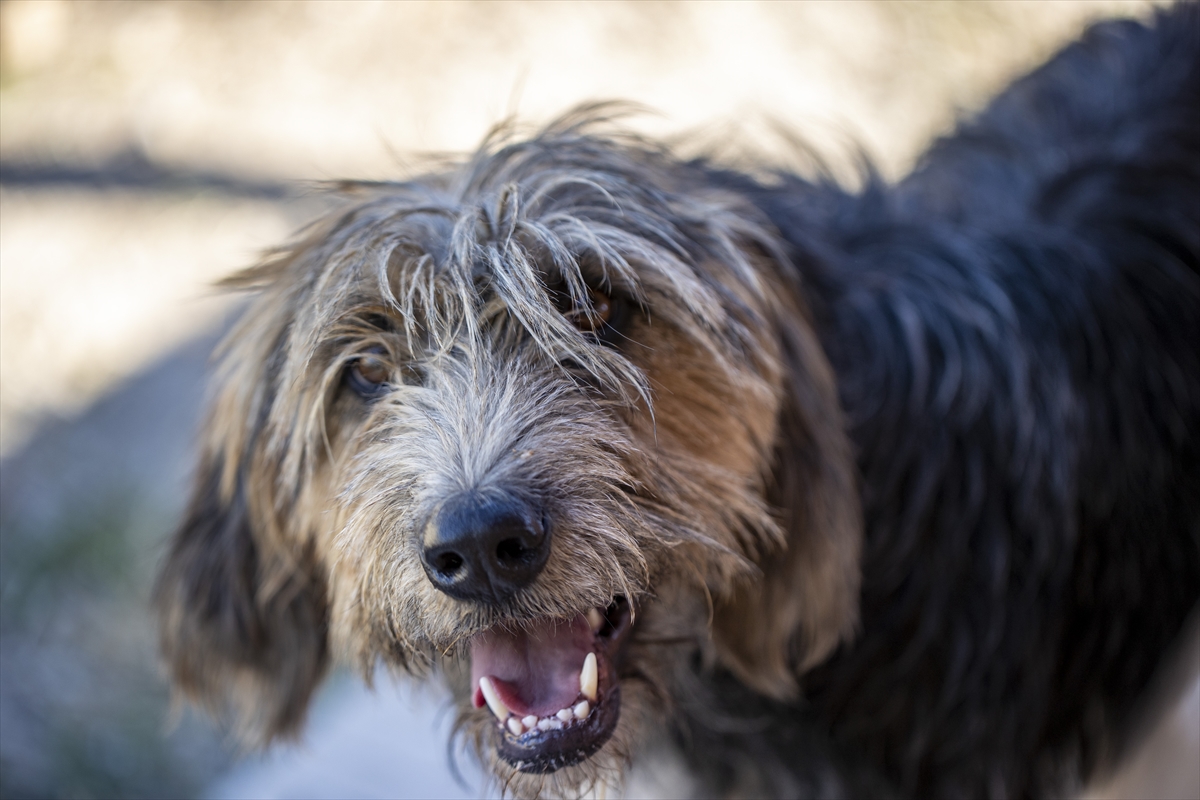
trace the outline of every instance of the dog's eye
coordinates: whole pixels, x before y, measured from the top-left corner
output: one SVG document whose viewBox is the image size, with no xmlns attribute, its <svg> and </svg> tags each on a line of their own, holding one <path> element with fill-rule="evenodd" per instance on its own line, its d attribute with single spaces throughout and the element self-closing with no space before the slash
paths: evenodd
<svg viewBox="0 0 1200 800">
<path fill-rule="evenodd" d="M 573 318 L 574 324 L 581 330 L 585 332 L 600 332 L 613 315 L 613 301 L 609 296 L 595 289 L 589 289 L 591 297 L 591 308 L 577 310 Z"/>
<path fill-rule="evenodd" d="M 391 377 L 391 371 L 387 363 L 377 353 L 369 352 L 359 356 L 351 363 L 347 372 L 347 382 L 351 389 L 361 396 L 368 398 L 378 395 Z"/>
<path fill-rule="evenodd" d="M 590 303 L 583 307 L 577 306 L 571 302 L 570 295 L 563 289 L 552 290 L 555 304 L 561 313 L 582 332 L 601 334 L 613 317 L 615 304 L 610 296 L 596 289 L 589 287 Z"/>
</svg>

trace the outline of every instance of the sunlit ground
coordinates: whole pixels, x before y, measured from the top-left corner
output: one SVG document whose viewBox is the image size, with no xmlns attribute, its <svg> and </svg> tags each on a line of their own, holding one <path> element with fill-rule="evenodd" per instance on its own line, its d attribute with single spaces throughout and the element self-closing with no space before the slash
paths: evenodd
<svg viewBox="0 0 1200 800">
<path fill-rule="evenodd" d="M 599 3 L 100 3 L 9 0 L 0 4 L 0 510 L 3 585 L 0 636 L 0 796 L 119 796 L 192 793 L 212 784 L 231 764 L 232 749 L 193 715 L 164 738 L 166 691 L 156 674 L 146 588 L 163 539 L 182 503 L 193 428 L 201 407 L 205 354 L 234 301 L 209 289 L 214 280 L 250 262 L 320 208 L 314 182 L 340 177 L 391 178 L 404 174 L 414 152 L 468 150 L 498 121 L 512 114 L 537 124 L 586 99 L 632 100 L 654 110 L 629 122 L 652 136 L 688 136 L 682 147 L 787 158 L 780 127 L 814 145 L 847 180 L 859 148 L 889 177 L 901 176 L 929 140 L 1101 16 L 1146 16 L 1151 5 L 1125 2 Z M 1200 718 L 1199 694 L 1184 718 L 1180 742 Z"/>
</svg>

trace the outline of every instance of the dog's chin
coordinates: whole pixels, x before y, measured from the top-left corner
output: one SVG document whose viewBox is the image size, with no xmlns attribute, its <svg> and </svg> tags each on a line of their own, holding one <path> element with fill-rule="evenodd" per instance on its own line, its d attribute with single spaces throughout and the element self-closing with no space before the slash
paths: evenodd
<svg viewBox="0 0 1200 800">
<path fill-rule="evenodd" d="M 494 718 L 490 725 L 498 756 L 520 773 L 548 773 L 580 763 L 597 752 L 611 738 L 619 719 L 621 698 L 616 666 L 632 628 L 632 610 L 627 600 L 619 597 L 605 609 L 593 608 L 570 619 L 542 619 L 494 627 L 473 638 L 470 644 L 473 703 L 477 709 L 487 705 Z"/>
</svg>

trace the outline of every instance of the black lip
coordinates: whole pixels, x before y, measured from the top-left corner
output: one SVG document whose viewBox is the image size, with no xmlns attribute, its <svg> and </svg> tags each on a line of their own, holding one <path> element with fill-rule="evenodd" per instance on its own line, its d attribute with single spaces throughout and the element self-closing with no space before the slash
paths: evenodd
<svg viewBox="0 0 1200 800">
<path fill-rule="evenodd" d="M 546 774 L 580 763 L 600 750 L 612 735 L 619 720 L 621 700 L 617 664 L 621 648 L 632 628 L 632 608 L 624 598 L 618 598 L 605 612 L 607 624 L 596 637 L 599 673 L 598 700 L 587 719 L 560 730 L 541 731 L 537 729 L 515 736 L 501 726 L 496 727 L 498 755 L 518 771 L 533 774 Z"/>
</svg>

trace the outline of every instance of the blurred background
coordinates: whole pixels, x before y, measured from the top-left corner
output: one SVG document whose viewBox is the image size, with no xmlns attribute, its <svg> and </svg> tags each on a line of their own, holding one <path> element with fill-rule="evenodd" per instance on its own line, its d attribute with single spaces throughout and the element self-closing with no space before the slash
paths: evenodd
<svg viewBox="0 0 1200 800">
<path fill-rule="evenodd" d="M 208 354 L 237 305 L 209 287 L 322 210 L 319 182 L 337 177 L 392 179 L 404 174 L 410 153 L 469 150 L 499 120 L 513 114 L 536 124 L 586 99 L 627 98 L 656 110 L 629 123 L 652 136 L 680 135 L 713 148 L 734 140 L 770 154 L 776 123 L 799 133 L 847 175 L 857 147 L 868 152 L 888 177 L 902 176 L 926 143 L 1100 17 L 1149 15 L 1147 2 L 721 3 L 67 2 L 63 0 L 0 1 L 0 797 L 480 796 L 485 790 L 470 759 L 445 750 L 450 719 L 442 693 L 383 683 L 372 695 L 354 677 L 337 674 L 320 696 L 304 743 L 248 756 L 194 712 L 172 708 L 156 662 L 148 590 L 164 541 L 185 501 L 192 442 L 203 404 Z M 1088 791 L 1099 798 L 1145 794 L 1139 775 L 1159 776 L 1162 793 L 1200 793 L 1200 685 L 1192 682 L 1199 643 L 1175 684 L 1194 687 L 1166 705 L 1154 738 L 1126 771 Z M 636 777 L 629 796 L 686 794 L 687 778 L 669 760 Z"/>
</svg>

